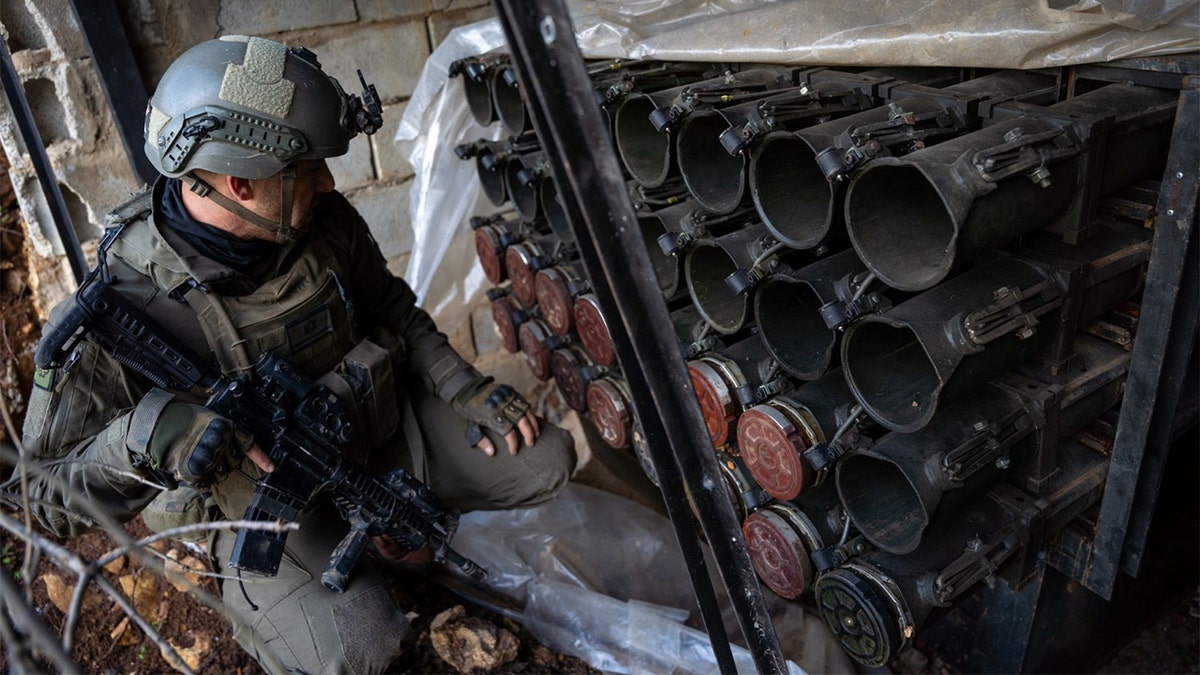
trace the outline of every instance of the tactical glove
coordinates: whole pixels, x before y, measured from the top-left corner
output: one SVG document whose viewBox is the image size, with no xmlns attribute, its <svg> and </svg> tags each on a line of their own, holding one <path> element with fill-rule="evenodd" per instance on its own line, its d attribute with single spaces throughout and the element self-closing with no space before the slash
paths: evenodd
<svg viewBox="0 0 1200 675">
<path fill-rule="evenodd" d="M 496 383 L 492 377 L 483 377 L 457 394 L 453 402 L 455 409 L 472 423 L 468 428 L 468 442 L 474 446 L 483 436 L 480 426 L 488 428 L 502 435 L 506 435 L 512 431 L 529 410 L 530 406 L 521 395 L 509 385 Z"/>
<path fill-rule="evenodd" d="M 213 481 L 234 469 L 252 443 L 250 438 L 236 431 L 232 422 L 204 407 L 174 400 L 164 407 L 149 439 L 148 450 L 151 468 L 169 475 L 186 484 L 200 488 L 209 486 Z"/>
</svg>

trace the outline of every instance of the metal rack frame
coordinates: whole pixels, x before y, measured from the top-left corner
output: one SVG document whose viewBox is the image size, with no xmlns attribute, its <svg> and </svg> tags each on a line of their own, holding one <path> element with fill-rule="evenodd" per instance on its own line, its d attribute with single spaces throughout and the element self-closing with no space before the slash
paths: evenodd
<svg viewBox="0 0 1200 675">
<path fill-rule="evenodd" d="M 687 562 L 722 671 L 733 671 L 728 643 L 706 568 L 694 518 L 711 547 L 759 671 L 779 672 L 784 662 L 732 508 L 716 488 L 721 479 L 666 310 L 637 233 L 633 208 L 623 187 L 620 168 L 600 114 L 588 94 L 588 80 L 567 12 L 558 0 L 494 0 L 538 134 L 543 140 L 586 269 L 605 314 L 613 318 L 613 336 L 662 486 L 663 495 Z M 1183 80 L 1178 112 L 1157 211 L 1156 229 L 1129 379 L 1095 537 L 1086 550 L 1081 581 L 1098 596 L 1111 599 L 1120 571 L 1136 576 L 1141 563 L 1187 369 L 1197 330 L 1197 212 L 1200 109 L 1200 78 L 1183 74 L 1195 71 L 1193 61 L 1142 59 L 1117 64 L 1063 69 L 1063 86 L 1073 88 L 1079 78 L 1147 81 L 1152 87 Z M 998 601 L 1006 614 L 1030 623 L 1043 586 L 1034 582 Z M 1025 652 L 988 656 L 984 661 L 1020 668 Z M 689 497 L 695 505 L 695 514 L 686 506 Z M 1017 634 L 1030 635 L 1014 624 Z"/>
</svg>

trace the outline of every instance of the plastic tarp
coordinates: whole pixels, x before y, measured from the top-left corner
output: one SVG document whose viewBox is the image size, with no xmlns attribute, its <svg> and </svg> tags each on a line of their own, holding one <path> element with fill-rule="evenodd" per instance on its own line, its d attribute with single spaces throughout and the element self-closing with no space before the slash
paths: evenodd
<svg viewBox="0 0 1200 675">
<path fill-rule="evenodd" d="M 699 614 L 689 576 L 668 519 L 623 497 L 572 483 L 555 500 L 536 507 L 506 511 L 477 511 L 463 515 L 454 542 L 455 549 L 489 569 L 487 583 L 522 607 L 515 617 L 548 648 L 584 659 L 595 668 L 611 673 L 719 673 L 708 635 L 695 627 Z M 731 645 L 739 672 L 755 673 L 754 660 L 745 648 Z M 836 658 L 816 664 L 822 672 L 845 669 L 849 662 Z M 806 671 L 788 661 L 789 673 L 799 675 Z"/>
<path fill-rule="evenodd" d="M 913 65 L 1035 69 L 1200 51 L 1200 0 L 889 0 L 885 2 L 847 2 L 843 0 L 568 0 L 578 42 L 585 57 L 811 65 Z M 435 317 L 483 292 L 486 282 L 476 263 L 465 223 L 468 216 L 497 210 L 481 198 L 473 162 L 458 160 L 452 149 L 461 142 L 503 136 L 499 123 L 483 129 L 470 118 L 460 83 L 446 77 L 450 64 L 457 59 L 504 48 L 504 38 L 497 19 L 455 29 L 429 58 L 394 139 L 416 171 L 410 208 L 415 244 L 405 277 Z"/>
</svg>

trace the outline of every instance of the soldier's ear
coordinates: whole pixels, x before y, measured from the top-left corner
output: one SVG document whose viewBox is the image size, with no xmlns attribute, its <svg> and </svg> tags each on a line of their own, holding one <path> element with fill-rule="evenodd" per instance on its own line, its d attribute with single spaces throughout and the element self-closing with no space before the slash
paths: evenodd
<svg viewBox="0 0 1200 675">
<path fill-rule="evenodd" d="M 255 188 L 251 180 L 244 178 L 232 176 L 225 176 L 226 183 L 232 196 L 240 201 L 251 201 L 255 196 Z"/>
</svg>

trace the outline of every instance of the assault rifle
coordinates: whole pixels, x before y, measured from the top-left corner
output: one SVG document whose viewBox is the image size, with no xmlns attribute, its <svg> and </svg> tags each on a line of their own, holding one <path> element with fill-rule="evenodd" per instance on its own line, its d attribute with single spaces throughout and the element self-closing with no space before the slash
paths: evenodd
<svg viewBox="0 0 1200 675">
<path fill-rule="evenodd" d="M 352 529 L 333 551 L 320 581 L 330 590 L 342 592 L 370 537 L 385 534 L 407 549 L 431 548 L 437 561 L 450 561 L 471 577 L 482 580 L 488 572 L 448 546 L 458 521 L 427 485 L 401 468 L 380 479 L 342 455 L 339 446 L 351 438 L 351 428 L 344 405 L 330 389 L 313 381 L 288 361 L 268 351 L 261 356 L 253 371 L 227 378 L 210 359 L 201 358 L 114 288 L 118 280 L 108 272 L 105 254 L 121 228 L 109 228 L 100 242 L 99 264 L 87 274 L 63 320 L 41 341 L 34 359 L 39 368 L 55 367 L 67 361 L 79 341 L 87 336 L 117 360 L 165 390 L 185 393 L 200 388 L 208 395 L 206 407 L 231 420 L 238 429 L 251 435 L 276 466 L 259 481 L 244 519 L 259 522 L 292 521 L 318 495 L 326 492 Z M 239 530 L 229 566 L 254 573 L 276 575 L 283 554 L 286 532 Z"/>
</svg>

